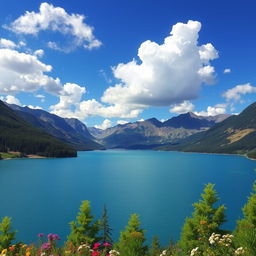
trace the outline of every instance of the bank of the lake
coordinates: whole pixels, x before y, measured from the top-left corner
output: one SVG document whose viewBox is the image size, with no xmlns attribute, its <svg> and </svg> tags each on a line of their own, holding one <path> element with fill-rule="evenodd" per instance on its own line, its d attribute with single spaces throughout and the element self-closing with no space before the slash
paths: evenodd
<svg viewBox="0 0 256 256">
<path fill-rule="evenodd" d="M 134 212 L 140 215 L 143 227 L 147 230 L 146 234 L 148 238 L 158 234 L 164 244 L 170 239 L 177 239 L 185 217 L 190 215 L 192 211 L 192 203 L 198 200 L 205 184 L 211 182 L 216 184 L 216 188 L 223 203 L 227 206 L 227 221 L 226 228 L 234 229 L 235 222 L 241 215 L 241 208 L 249 195 L 256 176 L 254 170 L 256 166 L 256 162 L 241 156 L 173 152 L 106 150 L 108 151 L 80 152 L 77 158 L 52 159 L 15 159 L 11 161 L 0 161 L 0 216 L 12 216 L 14 227 L 19 230 L 18 238 L 27 242 L 34 241 L 38 233 L 57 233 L 65 238 L 69 231 L 68 223 L 75 218 L 77 211 L 82 200 L 90 200 L 94 214 L 100 217 L 103 205 L 107 204 L 111 225 L 114 230 L 114 238 L 118 237 L 118 232 L 123 229 L 126 224 L 130 214 Z"/>
</svg>

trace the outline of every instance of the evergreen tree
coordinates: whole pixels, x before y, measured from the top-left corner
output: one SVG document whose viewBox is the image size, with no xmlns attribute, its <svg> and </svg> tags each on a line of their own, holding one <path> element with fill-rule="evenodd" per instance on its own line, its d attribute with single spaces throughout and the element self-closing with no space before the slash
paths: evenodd
<svg viewBox="0 0 256 256">
<path fill-rule="evenodd" d="M 132 214 L 124 231 L 121 231 L 119 241 L 116 245 L 117 250 L 120 252 L 120 255 L 125 256 L 142 256 L 146 255 L 147 250 L 147 246 L 144 245 L 145 239 L 144 235 L 144 231 L 140 227 L 140 223 L 139 218 L 137 214 Z"/>
<path fill-rule="evenodd" d="M 194 212 L 192 213 L 192 217 L 186 218 L 185 223 L 183 227 L 180 240 L 178 245 L 183 251 L 185 256 L 194 248 L 200 246 L 200 248 L 206 248 L 209 244 L 209 240 L 208 240 L 212 233 L 222 234 L 226 232 L 219 227 L 226 221 L 224 213 L 225 209 L 224 205 L 216 207 L 213 206 L 218 202 L 219 199 L 213 184 L 207 184 L 204 189 L 204 193 L 201 195 L 202 199 L 198 202 L 193 204 L 194 208 Z"/>
<path fill-rule="evenodd" d="M 71 228 L 71 232 L 69 236 L 68 237 L 68 241 L 72 242 L 75 245 L 79 245 L 85 243 L 91 244 L 100 240 L 100 237 L 96 237 L 100 229 L 100 222 L 98 221 L 93 221 L 94 217 L 91 213 L 90 202 L 88 201 L 82 201 L 78 215 L 76 218 L 76 221 L 72 221 L 70 224 Z"/>
<path fill-rule="evenodd" d="M 102 239 L 103 243 L 107 243 L 106 242 L 112 245 L 113 243 L 112 236 L 111 238 L 112 234 L 111 232 L 112 230 L 109 225 L 109 222 L 107 213 L 107 209 L 105 205 L 104 205 L 103 209 L 102 218 L 100 223 L 102 232 Z"/>
<path fill-rule="evenodd" d="M 243 208 L 243 212 L 244 218 L 240 220 L 237 221 L 237 225 L 234 233 L 235 243 L 237 247 L 241 247 L 246 248 L 247 254 L 249 256 L 255 256 L 256 248 L 256 183 L 254 183 L 253 188 L 253 192 L 248 199 L 248 201 Z"/>
<path fill-rule="evenodd" d="M 158 236 L 154 236 L 152 239 L 151 248 L 150 246 L 149 255 L 152 256 L 159 256 L 161 253 L 161 248 L 159 238 Z"/>
<path fill-rule="evenodd" d="M 16 231 L 11 231 L 11 218 L 7 217 L 5 217 L 2 220 L 1 224 L 0 222 L 0 251 L 4 250 L 2 249 L 7 249 L 11 244 L 12 241 L 16 239 L 15 238 Z"/>
</svg>

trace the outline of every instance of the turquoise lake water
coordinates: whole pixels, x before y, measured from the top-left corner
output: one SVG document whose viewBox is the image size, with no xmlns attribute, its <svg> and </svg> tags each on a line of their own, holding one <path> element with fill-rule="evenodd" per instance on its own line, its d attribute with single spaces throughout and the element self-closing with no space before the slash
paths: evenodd
<svg viewBox="0 0 256 256">
<path fill-rule="evenodd" d="M 153 235 L 158 235 L 164 245 L 171 239 L 177 240 L 185 217 L 190 215 L 193 209 L 192 204 L 198 200 L 205 184 L 210 182 L 215 184 L 222 203 L 226 204 L 228 223 L 224 225 L 228 229 L 233 229 L 235 225 L 235 220 L 241 216 L 241 208 L 244 204 L 251 191 L 253 183 L 256 178 L 256 162 L 239 156 L 218 155 L 172 152 L 140 151 L 115 151 L 79 152 L 78 158 L 58 159 L 23 159 L 0 161 L 0 217 L 9 216 L 13 217 L 13 226 L 18 232 L 17 239 L 27 242 L 36 241 L 38 233 L 55 233 L 60 235 L 64 241 L 69 231 L 69 222 L 75 219 L 81 200 L 91 200 L 93 214 L 99 217 L 102 211 L 103 205 L 106 204 L 115 240 L 119 235 L 119 231 L 123 229 L 127 222 L 131 213 L 139 213 L 142 225 L 146 231 L 146 235 L 150 240 Z"/>
</svg>

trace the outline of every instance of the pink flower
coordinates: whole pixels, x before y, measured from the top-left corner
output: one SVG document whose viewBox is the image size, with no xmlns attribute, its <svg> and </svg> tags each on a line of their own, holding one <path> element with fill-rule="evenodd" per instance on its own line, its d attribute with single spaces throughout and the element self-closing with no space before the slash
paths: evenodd
<svg viewBox="0 0 256 256">
<path fill-rule="evenodd" d="M 98 249 L 98 247 L 102 244 L 98 243 L 95 243 L 93 249 L 93 250 Z"/>
<path fill-rule="evenodd" d="M 93 251 L 95 252 L 92 252 L 92 256 L 100 256 L 100 255 L 97 251 Z"/>
<path fill-rule="evenodd" d="M 110 244 L 106 242 L 103 244 L 103 245 L 107 247 L 111 247 L 111 244 Z"/>
</svg>

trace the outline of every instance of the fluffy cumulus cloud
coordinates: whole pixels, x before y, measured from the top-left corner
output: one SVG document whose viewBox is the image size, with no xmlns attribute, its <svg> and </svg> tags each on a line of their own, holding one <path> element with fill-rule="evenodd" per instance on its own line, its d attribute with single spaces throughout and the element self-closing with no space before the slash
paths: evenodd
<svg viewBox="0 0 256 256">
<path fill-rule="evenodd" d="M 250 83 L 246 83 L 248 84 L 238 85 L 226 91 L 223 95 L 223 97 L 225 97 L 227 101 L 236 101 L 240 100 L 242 95 L 250 94 L 252 93 L 256 93 L 256 87 L 251 85 Z"/>
<path fill-rule="evenodd" d="M 91 115 L 98 115 L 107 118 L 115 117 L 124 118 L 135 118 L 146 108 L 153 106 L 170 106 L 185 101 L 183 107 L 191 108 L 187 101 L 198 97 L 200 89 L 203 84 L 211 84 L 214 80 L 214 68 L 210 63 L 211 60 L 218 58 L 218 53 L 211 43 L 199 45 L 198 40 L 201 27 L 201 23 L 196 21 L 188 21 L 188 23 L 178 23 L 173 26 L 169 36 L 167 36 L 162 44 L 158 44 L 148 40 L 142 43 L 138 50 L 139 61 L 133 60 L 128 63 L 121 63 L 113 68 L 113 74 L 120 82 L 106 90 L 101 98 L 101 103 L 94 99 L 80 102 L 80 104 L 76 104 L 75 109 L 72 114 L 81 119 Z M 55 106 L 52 106 L 52 110 L 57 114 Z M 66 115 L 72 113 L 65 111 Z"/>
<path fill-rule="evenodd" d="M 93 33 L 93 27 L 88 25 L 84 22 L 85 16 L 77 14 L 68 14 L 64 9 L 60 7 L 56 7 L 51 4 L 45 2 L 40 5 L 39 12 L 30 12 L 28 11 L 23 15 L 18 18 L 9 25 L 5 27 L 9 29 L 16 33 L 21 34 L 26 34 L 37 35 L 40 31 L 44 31 L 49 30 L 58 32 L 65 35 L 70 35 L 73 37 L 73 41 L 71 45 L 79 46 L 83 46 L 84 48 L 91 49 L 99 47 L 102 43 L 97 39 L 96 39 Z M 56 43 L 55 42 L 55 46 L 58 47 Z"/>
<path fill-rule="evenodd" d="M 108 119 L 105 119 L 101 125 L 95 125 L 95 128 L 102 129 L 102 130 L 106 130 L 106 129 L 111 127 L 112 126 L 112 122 Z"/>
<path fill-rule="evenodd" d="M 218 104 L 214 106 L 209 106 L 207 107 L 207 111 L 193 112 L 197 115 L 202 116 L 215 116 L 217 115 L 226 113 L 227 104 L 223 103 L 225 104 Z"/>
<path fill-rule="evenodd" d="M 21 101 L 20 103 L 19 99 L 12 95 L 7 95 L 6 97 L 2 97 L 2 100 L 9 104 L 13 104 L 21 106 Z"/>
<path fill-rule="evenodd" d="M 18 92 L 32 92 L 42 88 L 46 91 L 53 94 L 58 95 L 62 92 L 62 87 L 58 78 L 55 79 L 45 74 L 46 73 L 51 71 L 52 67 L 38 60 L 36 56 L 24 53 L 19 52 L 15 50 L 9 49 L 0 49 L 0 94 L 10 94 L 12 95 Z"/>
<path fill-rule="evenodd" d="M 193 111 L 195 106 L 189 101 L 185 101 L 179 104 L 176 104 L 171 107 L 169 111 L 172 113 L 182 114 L 185 113 Z"/>
<path fill-rule="evenodd" d="M 50 107 L 50 108 L 52 111 L 54 113 L 61 116 L 69 117 L 73 117 L 75 115 L 74 114 L 71 110 L 73 106 L 77 106 L 81 100 L 82 95 L 86 92 L 86 91 L 85 87 L 82 87 L 76 84 L 72 83 L 66 83 L 65 85 L 64 83 L 62 94 L 60 97 L 59 103 Z"/>
<path fill-rule="evenodd" d="M 196 21 L 189 21 L 186 24 L 178 23 L 171 28 L 170 36 L 166 37 L 163 44 L 158 44 L 149 40 L 142 43 L 138 50 L 139 62 L 134 59 L 130 62 L 125 64 L 122 63 L 113 68 L 114 76 L 122 82 L 107 89 L 102 98 L 103 102 L 114 104 L 135 104 L 145 106 L 166 106 L 178 103 L 185 100 L 189 100 L 197 98 L 200 88 L 203 83 L 212 83 L 214 79 L 214 67 L 209 64 L 211 60 L 218 58 L 218 53 L 212 44 L 198 45 L 199 32 L 201 28 L 201 23 Z"/>
<path fill-rule="evenodd" d="M 12 41 L 7 39 L 1 38 L 0 39 L 0 48 L 8 48 L 12 49 L 13 48 L 17 48 L 17 45 Z"/>
</svg>

